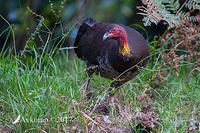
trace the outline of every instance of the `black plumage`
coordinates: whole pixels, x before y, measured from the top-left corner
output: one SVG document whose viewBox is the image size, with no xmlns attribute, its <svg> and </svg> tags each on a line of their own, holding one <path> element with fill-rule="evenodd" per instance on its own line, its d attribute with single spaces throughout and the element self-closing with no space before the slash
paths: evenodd
<svg viewBox="0 0 200 133">
<path fill-rule="evenodd" d="M 138 67 L 145 67 L 148 62 L 149 58 L 150 51 L 148 46 L 145 40 L 141 34 L 135 30 L 127 26 L 110 23 L 101 23 L 91 18 L 87 18 L 80 27 L 74 44 L 78 48 L 75 48 L 75 52 L 77 56 L 86 62 L 87 66 L 87 73 L 89 78 L 94 72 L 99 73 L 103 77 L 113 80 L 110 86 L 110 90 L 113 88 L 117 88 L 126 82 L 130 80 L 139 73 Z M 120 43 L 122 42 L 118 36 L 110 36 L 104 40 L 104 36 L 108 37 L 108 32 L 110 31 L 114 33 L 116 32 L 115 27 L 117 27 L 117 30 L 121 36 L 122 35 L 126 36 L 128 45 L 130 51 L 124 49 L 128 54 L 125 54 L 122 52 L 120 52 L 120 47 L 123 51 L 123 47 L 126 47 Z M 86 90 L 88 88 L 89 80 L 88 78 L 86 86 Z M 121 32 L 125 31 L 126 35 Z M 111 96 L 114 94 L 110 94 Z"/>
</svg>

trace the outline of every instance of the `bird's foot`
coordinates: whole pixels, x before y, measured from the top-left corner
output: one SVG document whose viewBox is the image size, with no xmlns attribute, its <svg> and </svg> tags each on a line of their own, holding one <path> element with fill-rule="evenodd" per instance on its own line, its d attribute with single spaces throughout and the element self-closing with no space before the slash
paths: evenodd
<svg viewBox="0 0 200 133">
<path fill-rule="evenodd" d="M 114 110 L 113 106 L 114 108 L 116 104 L 115 103 L 115 97 L 114 96 L 110 96 L 109 94 L 105 96 L 105 100 L 103 101 L 101 101 L 96 105 L 95 110 L 96 113 L 100 113 L 108 115 L 111 111 L 113 116 L 114 114 Z"/>
</svg>

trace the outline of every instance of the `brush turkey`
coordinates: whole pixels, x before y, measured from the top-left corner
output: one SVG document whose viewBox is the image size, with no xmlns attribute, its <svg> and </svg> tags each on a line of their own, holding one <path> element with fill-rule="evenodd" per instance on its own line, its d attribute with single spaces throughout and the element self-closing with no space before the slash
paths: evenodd
<svg viewBox="0 0 200 133">
<path fill-rule="evenodd" d="M 148 62 L 148 58 L 150 51 L 148 46 L 143 36 L 138 32 L 136 30 L 129 27 L 121 24 L 107 23 L 102 23 L 95 20 L 90 17 L 83 22 L 78 31 L 75 41 L 74 45 L 76 46 L 75 51 L 78 57 L 85 61 L 87 66 L 86 70 L 87 74 L 87 79 L 85 87 L 86 93 L 88 88 L 90 77 L 93 73 L 100 73 L 101 77 L 107 78 L 113 80 L 109 88 L 109 96 L 112 97 L 116 91 L 123 84 L 130 80 L 134 77 L 139 73 L 139 69 L 146 66 Z"/>
</svg>

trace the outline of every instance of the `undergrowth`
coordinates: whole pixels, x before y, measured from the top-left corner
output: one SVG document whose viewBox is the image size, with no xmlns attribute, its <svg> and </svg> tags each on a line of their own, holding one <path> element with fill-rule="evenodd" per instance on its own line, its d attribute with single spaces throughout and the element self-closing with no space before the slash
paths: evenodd
<svg viewBox="0 0 200 133">
<path fill-rule="evenodd" d="M 115 96 L 116 101 L 116 105 L 111 106 L 112 113 L 105 115 L 93 112 L 99 101 L 103 101 L 111 81 L 100 77 L 99 75 L 93 75 L 90 86 L 91 98 L 86 104 L 83 90 L 86 79 L 85 68 L 86 66 L 84 62 L 76 58 L 69 60 L 68 55 L 68 50 L 75 47 L 67 47 L 63 48 L 62 46 L 70 31 L 62 32 L 57 36 L 53 35 L 55 31 L 48 28 L 43 21 L 44 18 L 29 10 L 34 16 L 41 18 L 35 31 L 30 36 L 23 51 L 17 54 L 14 45 L 13 49 L 15 52 L 1 50 L 0 57 L 0 132 L 91 132 L 126 131 L 141 132 L 147 130 L 144 126 L 149 126 L 152 131 L 164 133 L 170 132 L 188 132 L 192 131 L 197 132 L 200 130 L 199 126 L 200 114 L 200 80 L 199 55 L 199 44 L 189 45 L 192 42 L 199 39 L 194 38 L 188 41 L 188 45 L 179 45 L 182 49 L 178 49 L 177 44 L 182 41 L 175 36 L 181 32 L 181 30 L 169 33 L 167 38 L 162 38 L 165 42 L 159 42 L 160 47 L 152 50 L 149 63 L 135 78 L 122 86 Z M 7 21 L 10 31 L 7 36 L 12 36 L 15 40 L 15 33 L 12 26 Z M 38 48 L 35 45 L 36 38 L 40 38 L 40 43 L 42 43 L 42 47 Z M 148 119 L 151 125 L 145 125 L 145 118 L 153 115 L 152 121 Z M 45 31 L 47 38 L 40 37 L 40 33 Z M 194 51 L 188 51 L 190 46 L 195 46 Z M 190 57 L 186 55 L 181 57 L 182 53 L 189 53 Z M 144 109 L 149 111 L 148 108 L 150 108 L 150 115 Z M 55 44 L 55 47 L 50 47 L 50 44 Z M 3 45 L 6 45 L 7 41 L 6 39 Z M 194 31 L 194 35 L 199 34 Z M 60 26 L 63 23 L 58 22 Z M 61 44 L 61 48 L 57 46 Z M 72 25 L 71 29 L 75 28 Z"/>
<path fill-rule="evenodd" d="M 55 57 L 45 52 L 45 58 L 42 57 L 42 64 L 40 68 L 40 58 L 34 60 L 31 66 L 27 64 L 18 56 L 14 56 L 10 54 L 6 56 L 1 55 L 0 64 L 0 74 L 1 78 L 0 83 L 1 92 L 0 109 L 0 127 L 1 131 L 23 132 L 61 132 L 59 131 L 72 132 L 79 131 L 85 132 L 91 128 L 92 119 L 99 114 L 87 114 L 87 110 L 92 110 L 97 102 L 102 99 L 106 92 L 111 81 L 104 79 L 97 75 L 92 77 L 90 89 L 93 94 L 93 98 L 86 105 L 84 104 L 83 89 L 85 81 L 85 63 L 76 58 L 71 60 L 68 59 L 67 51 L 61 50 Z M 157 124 L 159 126 L 155 128 L 158 132 L 185 132 L 191 130 L 199 130 L 197 126 L 200 118 L 199 112 L 200 94 L 200 79 L 199 68 L 193 68 L 196 62 L 181 61 L 179 69 L 178 68 L 179 75 L 176 74 L 173 66 L 163 67 L 163 59 L 160 49 L 155 53 L 158 57 L 153 64 L 148 64 L 148 67 L 132 80 L 124 85 L 116 94 L 117 104 L 123 107 L 127 107 L 132 110 L 138 109 L 141 110 L 145 102 L 139 100 L 143 95 L 147 95 L 152 100 L 150 101 L 155 107 L 155 111 L 160 119 Z M 128 127 L 132 124 L 133 129 L 138 130 L 136 127 L 137 123 L 131 123 L 128 120 L 134 117 L 134 112 L 128 111 L 127 121 L 121 119 L 117 110 L 113 107 L 114 115 L 109 115 L 115 125 Z M 164 80 L 157 75 L 159 70 L 162 72 L 167 80 Z M 41 57 L 40 53 L 35 52 L 37 57 Z M 97 130 L 103 130 L 103 127 Z M 194 73 L 197 69 L 198 73 Z"/>
</svg>

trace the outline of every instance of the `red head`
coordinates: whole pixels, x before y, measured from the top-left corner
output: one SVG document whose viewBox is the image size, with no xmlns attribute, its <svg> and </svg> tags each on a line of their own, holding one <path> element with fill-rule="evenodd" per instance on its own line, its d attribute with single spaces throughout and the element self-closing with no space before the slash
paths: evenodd
<svg viewBox="0 0 200 133">
<path fill-rule="evenodd" d="M 130 54 L 130 50 L 128 44 L 126 32 L 124 28 L 122 26 L 118 25 L 115 24 L 109 31 L 105 33 L 103 37 L 103 41 L 110 38 L 114 38 L 119 39 L 119 52 L 123 55 L 125 55 Z"/>
<path fill-rule="evenodd" d="M 118 25 L 113 25 L 113 26 L 109 31 L 104 34 L 103 39 L 104 40 L 111 38 L 119 38 L 123 40 L 121 41 L 127 41 L 123 39 L 126 39 L 126 32 L 123 27 L 122 27 Z"/>
</svg>

